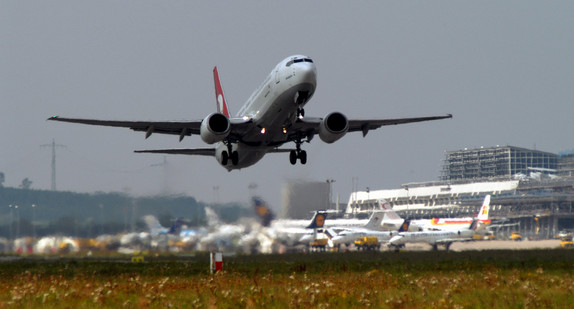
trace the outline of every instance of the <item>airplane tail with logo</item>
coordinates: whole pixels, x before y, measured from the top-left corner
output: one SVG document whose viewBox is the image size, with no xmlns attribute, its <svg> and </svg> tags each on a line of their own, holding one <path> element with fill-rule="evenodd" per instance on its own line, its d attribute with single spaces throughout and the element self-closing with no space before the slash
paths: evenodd
<svg viewBox="0 0 574 309">
<path fill-rule="evenodd" d="M 268 227 L 273 219 L 274 219 L 274 215 L 270 208 L 267 205 L 260 197 L 255 196 L 252 198 L 256 214 L 260 218 L 262 226 Z"/>
<path fill-rule="evenodd" d="M 399 233 L 402 232 L 408 232 L 408 231 L 410 224 L 410 220 L 406 219 L 401 226 L 398 231 Z"/>
<path fill-rule="evenodd" d="M 491 197 L 490 195 L 486 195 L 477 217 L 478 220 L 485 223 L 489 222 L 489 215 L 490 201 Z"/>
<path fill-rule="evenodd" d="M 222 86 L 220 81 L 218 72 L 217 67 L 214 67 L 213 72 L 214 77 L 215 91 L 217 107 L 217 111 L 222 114 L 229 118 L 230 118 L 230 114 L 227 105 L 224 95 Z"/>
<path fill-rule="evenodd" d="M 383 200 L 379 200 L 380 207 L 384 212 L 383 220 L 382 220 L 381 224 L 381 228 L 385 230 L 397 230 L 399 226 L 400 227 L 404 220 L 394 211 L 391 205 L 387 201 Z"/>
<path fill-rule="evenodd" d="M 169 234 L 173 234 L 176 235 L 180 233 L 182 229 L 184 221 L 183 220 L 181 217 L 176 219 L 168 231 Z"/>
<path fill-rule="evenodd" d="M 371 230 L 380 230 L 381 228 L 381 223 L 384 216 L 384 211 L 374 211 L 371 216 L 368 222 L 365 224 L 364 228 Z"/>
<path fill-rule="evenodd" d="M 319 229 L 324 227 L 325 220 L 327 216 L 327 213 L 323 211 L 317 211 L 314 216 L 311 220 L 310 225 L 306 227 L 312 229 Z"/>
</svg>

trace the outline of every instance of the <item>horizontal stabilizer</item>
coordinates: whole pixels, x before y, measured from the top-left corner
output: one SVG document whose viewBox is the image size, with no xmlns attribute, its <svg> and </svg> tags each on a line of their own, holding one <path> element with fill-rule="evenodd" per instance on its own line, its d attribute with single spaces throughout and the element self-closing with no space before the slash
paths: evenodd
<svg viewBox="0 0 574 309">
<path fill-rule="evenodd" d="M 170 149 L 148 150 L 136 150 L 133 152 L 138 153 L 153 153 L 174 154 L 192 155 L 211 156 L 215 156 L 215 149 L 213 148 L 201 148 L 199 149 Z"/>
</svg>

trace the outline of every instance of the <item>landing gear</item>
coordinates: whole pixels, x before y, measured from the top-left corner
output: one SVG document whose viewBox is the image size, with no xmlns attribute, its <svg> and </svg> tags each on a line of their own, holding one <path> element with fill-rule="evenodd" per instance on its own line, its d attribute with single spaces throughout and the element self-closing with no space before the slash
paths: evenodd
<svg viewBox="0 0 574 309">
<path fill-rule="evenodd" d="M 299 151 L 293 150 L 290 153 L 290 163 L 293 165 L 295 165 L 298 159 L 300 160 L 301 164 L 305 165 L 307 161 L 307 156 L 306 151 L 302 150 Z"/>
<path fill-rule="evenodd" d="M 300 137 L 296 142 L 296 150 L 292 150 L 290 153 L 290 164 L 295 165 L 298 159 L 300 160 L 301 164 L 305 165 L 307 162 L 307 155 L 306 151 L 302 150 L 301 149 L 301 142 L 302 144 Z"/>
<path fill-rule="evenodd" d="M 231 154 L 231 158 L 232 164 L 236 166 L 239 162 L 239 158 L 238 153 L 237 151 L 233 151 Z"/>
<path fill-rule="evenodd" d="M 228 153 L 227 151 L 223 151 L 222 154 L 222 159 L 221 164 L 225 166 L 226 165 L 228 164 L 228 160 L 229 158 Z"/>
<path fill-rule="evenodd" d="M 227 145 L 228 151 L 223 151 L 222 154 L 222 165 L 226 166 L 229 162 L 229 159 L 231 159 L 231 163 L 234 165 L 238 165 L 239 161 L 239 156 L 237 151 L 232 151 L 232 148 L 231 143 L 228 142 Z"/>
</svg>

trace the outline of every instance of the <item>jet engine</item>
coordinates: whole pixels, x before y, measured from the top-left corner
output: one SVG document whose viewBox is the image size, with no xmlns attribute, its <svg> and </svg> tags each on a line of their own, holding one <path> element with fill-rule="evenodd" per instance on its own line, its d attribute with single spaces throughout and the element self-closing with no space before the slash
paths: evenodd
<svg viewBox="0 0 574 309">
<path fill-rule="evenodd" d="M 347 132 L 349 128 L 348 120 L 342 113 L 334 112 L 329 114 L 321 121 L 319 131 L 319 135 L 322 141 L 328 143 L 332 143 L 338 140 L 344 136 Z"/>
<path fill-rule="evenodd" d="M 200 134 L 203 141 L 208 144 L 213 144 L 219 142 L 223 140 L 229 135 L 230 131 L 230 122 L 228 118 L 224 115 L 220 113 L 213 113 L 203 119 L 200 129 Z"/>
</svg>

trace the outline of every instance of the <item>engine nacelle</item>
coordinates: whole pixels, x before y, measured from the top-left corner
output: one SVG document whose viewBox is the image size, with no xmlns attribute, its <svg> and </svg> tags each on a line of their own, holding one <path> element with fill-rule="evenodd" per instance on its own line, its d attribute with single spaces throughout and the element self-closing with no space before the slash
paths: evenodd
<svg viewBox="0 0 574 309">
<path fill-rule="evenodd" d="M 329 114 L 322 120 L 320 124 L 319 135 L 322 141 L 328 143 L 332 143 L 338 140 L 344 136 L 347 132 L 349 128 L 348 120 L 342 113 L 334 112 Z"/>
<path fill-rule="evenodd" d="M 203 119 L 200 129 L 200 134 L 202 139 L 205 143 L 212 144 L 219 142 L 223 140 L 229 135 L 230 131 L 230 122 L 228 118 L 224 115 L 220 113 L 213 113 Z"/>
</svg>

